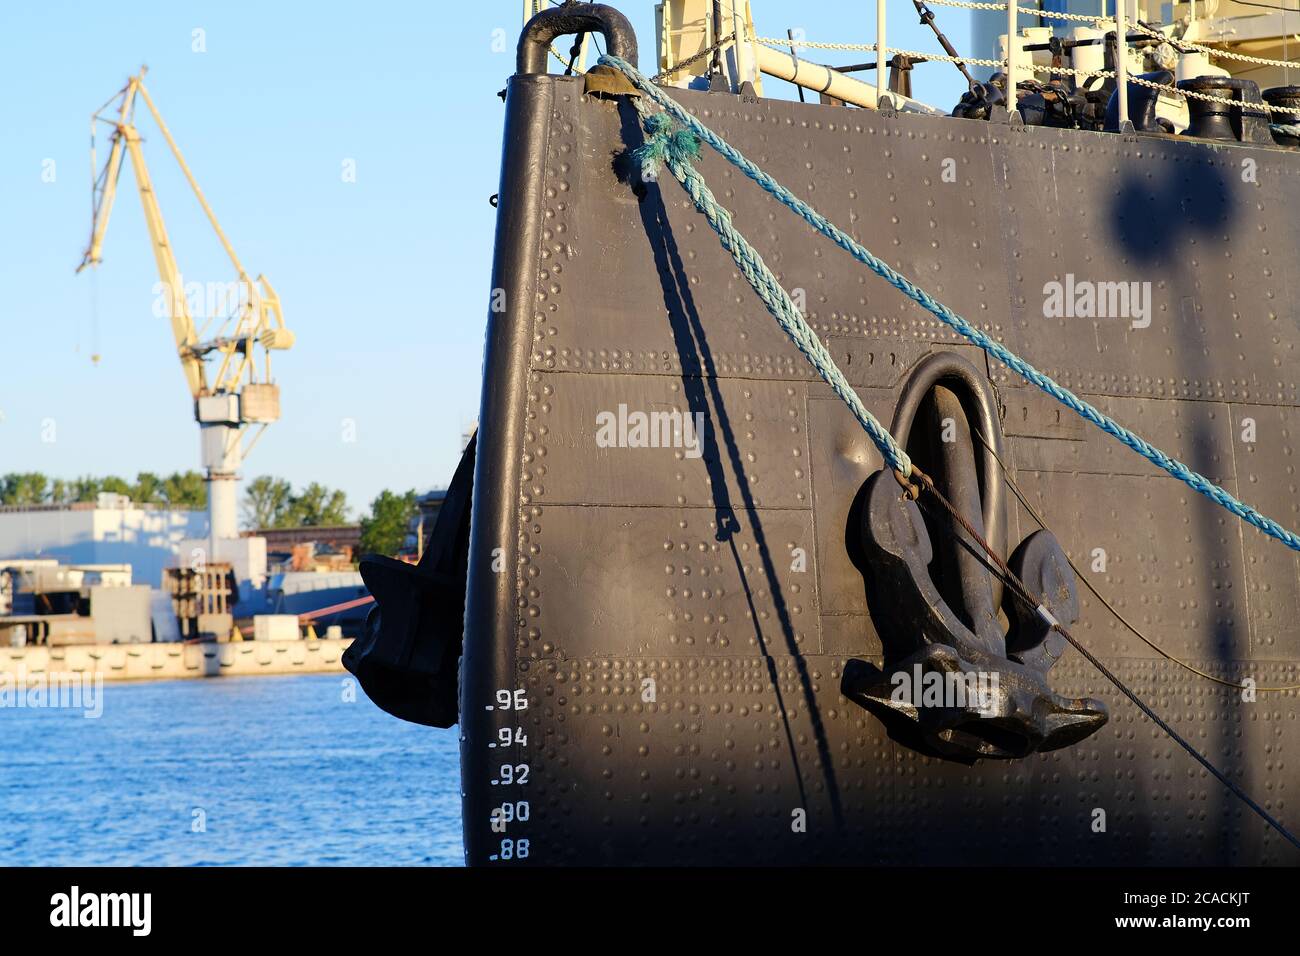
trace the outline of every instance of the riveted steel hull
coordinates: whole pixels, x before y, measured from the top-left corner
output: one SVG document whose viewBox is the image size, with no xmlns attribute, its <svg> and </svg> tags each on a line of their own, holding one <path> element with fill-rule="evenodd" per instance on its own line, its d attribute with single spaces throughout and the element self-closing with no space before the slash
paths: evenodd
<svg viewBox="0 0 1300 956">
<path fill-rule="evenodd" d="M 506 305 L 489 317 L 460 686 L 466 859 L 473 864 L 805 863 L 1296 864 L 1300 857 L 1071 650 L 1051 672 L 1057 691 L 1106 700 L 1110 723 L 1081 743 L 1047 754 L 967 765 L 921 755 L 890 738 L 877 718 L 840 694 L 846 660 L 882 661 L 882 641 L 852 549 L 851 504 L 882 460 L 856 422 L 780 331 L 675 181 L 635 190 L 622 153 L 641 136 L 628 101 L 584 96 L 582 78 L 516 76 L 510 83 L 493 285 Z M 679 100 L 755 162 L 929 292 L 1081 396 L 1286 526 L 1300 526 L 1294 448 L 1300 429 L 1295 368 L 1300 335 L 1295 304 L 1300 155 L 1279 149 L 1047 129 L 681 91 Z M 933 351 L 955 351 L 986 371 L 997 392 L 1010 467 L 1070 555 L 1119 609 L 1171 654 L 1224 679 L 1270 685 L 1300 682 L 1300 559 L 1156 469 L 965 343 L 710 153 L 700 171 L 787 289 L 802 289 L 808 318 L 870 410 L 888 425 L 911 369 Z M 1084 592 L 1075 635 L 1197 747 L 1272 812 L 1288 821 L 1300 783 L 1297 693 L 1263 694 L 1253 703 L 1158 656 Z M 676 449 L 600 447 L 597 417 L 620 407 L 703 412 L 702 455 Z M 1044 315 L 1044 286 L 1075 280 L 1150 282 L 1149 322 Z M 1008 517 L 1012 542 L 1036 528 L 1013 498 Z M 492 825 L 498 808 L 527 801 L 527 818 Z"/>
</svg>

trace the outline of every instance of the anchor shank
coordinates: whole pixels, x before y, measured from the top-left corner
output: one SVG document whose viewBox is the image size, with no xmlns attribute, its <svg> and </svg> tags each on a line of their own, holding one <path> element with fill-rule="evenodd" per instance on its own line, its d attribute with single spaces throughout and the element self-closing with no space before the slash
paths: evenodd
<svg viewBox="0 0 1300 956">
<path fill-rule="evenodd" d="M 952 610 L 968 626 L 988 652 L 999 657 L 1006 656 L 1005 638 L 996 616 L 988 567 L 977 553 L 968 535 L 950 515 L 928 515 L 942 533 L 936 536 L 936 541 L 951 542 L 953 546 L 936 548 L 936 582 Z M 926 414 L 931 419 L 925 432 L 930 438 L 931 460 L 939 464 L 930 472 L 941 491 L 977 532 L 984 536 L 983 512 L 973 439 L 965 411 L 956 393 L 941 384 L 936 384 L 926 406 Z"/>
</svg>

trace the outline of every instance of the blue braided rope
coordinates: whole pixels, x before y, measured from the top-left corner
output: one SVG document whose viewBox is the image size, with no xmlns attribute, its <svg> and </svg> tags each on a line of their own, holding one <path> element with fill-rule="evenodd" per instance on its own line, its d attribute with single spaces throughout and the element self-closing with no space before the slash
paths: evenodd
<svg viewBox="0 0 1300 956">
<path fill-rule="evenodd" d="M 809 224 L 952 329 L 1076 413 L 1191 488 L 1293 550 L 1300 551 L 1300 537 L 1154 446 L 1060 385 L 912 283 L 744 157 L 627 62 L 606 53 L 598 62 L 618 69 L 651 100 Z M 781 305 L 790 300 L 755 251 L 732 229 L 726 235 L 714 221 L 730 226 L 730 215 L 718 205 L 690 163 L 699 150 L 682 150 L 680 132 L 669 137 L 663 127 L 649 132 L 656 143 L 651 152 L 664 157 L 675 177 L 686 187 L 697 207 L 704 213 L 773 315 L 783 321 L 768 297 L 774 297 Z M 908 476 L 912 466 L 889 434 L 863 409 L 859 416 L 860 401 L 845 381 L 846 394 L 835 385 L 844 378 L 790 301 L 790 308 L 799 321 L 791 323 L 802 336 L 801 323 L 807 330 L 809 347 L 825 355 L 826 371 L 814 361 L 820 374 L 850 406 L 890 464 Z M 799 345 L 801 340 L 783 322 L 782 326 Z M 644 117 L 647 108 L 637 104 Z M 799 349 L 813 358 L 802 344 Z"/>
</svg>

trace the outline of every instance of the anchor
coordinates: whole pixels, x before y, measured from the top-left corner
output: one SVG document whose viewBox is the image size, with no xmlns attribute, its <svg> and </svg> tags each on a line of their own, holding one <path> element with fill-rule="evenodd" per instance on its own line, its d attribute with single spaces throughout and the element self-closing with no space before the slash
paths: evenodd
<svg viewBox="0 0 1300 956">
<path fill-rule="evenodd" d="M 858 533 L 865 562 L 868 603 L 884 648 L 884 669 L 858 659 L 846 663 L 841 692 L 880 717 L 895 738 L 920 752 L 970 763 L 981 758 L 1013 759 L 1068 746 L 1089 736 L 1106 723 L 1108 711 L 1100 700 L 1059 696 L 1050 685 L 1047 674 L 1063 652 L 1066 640 L 1050 623 L 1072 624 L 1079 616 L 1075 574 L 1056 538 L 1042 529 L 1021 540 L 1007 563 L 1041 604 L 1032 609 L 1007 591 L 970 535 L 952 515 L 932 515 L 929 523 L 914 498 L 888 468 L 869 477 L 862 492 Z M 1005 554 L 1007 534 L 1005 496 L 999 474 L 1002 439 L 996 399 L 987 378 L 961 356 L 946 352 L 932 354 L 916 369 L 901 398 L 891 433 L 926 465 L 938 489 L 980 537 Z M 976 421 L 984 440 L 984 454 L 977 460 L 970 427 Z M 948 546 L 936 551 L 935 540 L 939 537 Z"/>
</svg>

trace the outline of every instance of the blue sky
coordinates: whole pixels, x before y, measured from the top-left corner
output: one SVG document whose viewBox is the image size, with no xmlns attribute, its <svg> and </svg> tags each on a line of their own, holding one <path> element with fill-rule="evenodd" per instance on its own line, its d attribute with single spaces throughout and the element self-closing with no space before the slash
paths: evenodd
<svg viewBox="0 0 1300 956">
<path fill-rule="evenodd" d="M 522 5 L 516 0 L 463 3 L 425 2 L 67 2 L 49 1 L 0 7 L 0 61 L 14 78 L 0 168 L 0 472 L 38 470 L 57 477 L 198 468 L 198 432 L 167 324 L 152 313 L 155 268 L 132 174 L 126 169 L 98 273 L 75 275 L 90 227 L 89 115 L 145 63 L 147 86 L 246 268 L 274 282 L 298 345 L 273 357 L 284 417 L 267 431 L 243 469 L 246 478 L 270 474 L 344 489 L 355 513 L 383 488 L 421 490 L 448 482 L 458 457 L 460 432 L 477 414 L 491 259 L 503 107 L 496 95 L 511 74 Z M 232 270 L 150 117 L 139 117 L 145 152 L 182 273 L 187 281 L 230 281 Z M 870 43 L 874 33 L 874 3 L 756 0 L 755 19 L 760 35 L 783 35 L 787 27 L 803 27 L 809 39 Z M 963 89 L 955 69 L 933 63 L 916 70 L 915 95 L 949 107 Z M 906 1 L 890 0 L 890 41 L 912 49 L 939 50 Z M 653 3 L 614 0 L 636 27 L 645 68 L 654 62 Z M 968 49 L 968 15 L 936 7 L 941 25 L 960 50 Z M 766 94 L 793 98 L 793 88 L 769 80 Z M 493 52 L 495 30 L 508 35 L 508 52 Z M 868 54 L 825 54 L 825 62 L 850 62 Z M 354 162 L 355 182 L 343 181 L 346 161 Z M 201 30 L 205 52 L 194 52 L 194 30 Z"/>
</svg>

